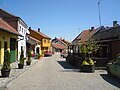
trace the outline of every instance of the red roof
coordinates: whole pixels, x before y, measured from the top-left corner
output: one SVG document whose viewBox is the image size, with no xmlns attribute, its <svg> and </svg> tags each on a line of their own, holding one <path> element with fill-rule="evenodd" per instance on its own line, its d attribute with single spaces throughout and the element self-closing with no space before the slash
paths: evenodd
<svg viewBox="0 0 120 90">
<path fill-rule="evenodd" d="M 8 24 L 3 20 L 0 18 L 0 29 L 4 30 L 5 31 L 9 32 L 16 35 L 21 35 L 19 33 Z"/>
<path fill-rule="evenodd" d="M 64 39 L 62 41 L 66 43 L 66 44 L 70 44 L 72 43 Z"/>
<path fill-rule="evenodd" d="M 84 30 L 73 40 L 76 41 L 74 40 L 79 40 L 81 42 L 86 42 L 89 38 L 90 40 L 91 36 L 95 34 L 96 30 L 96 29 L 92 30 Z"/>
<path fill-rule="evenodd" d="M 60 39 L 58 37 L 57 40 L 59 40 L 61 42 L 65 45 L 67 45 L 67 43 L 66 43 Z"/>
<path fill-rule="evenodd" d="M 63 45 L 59 44 L 53 44 L 52 42 L 52 47 L 59 49 L 64 49 L 67 48 Z"/>
<path fill-rule="evenodd" d="M 45 38 L 47 38 L 51 39 L 51 38 L 41 32 L 39 32 L 35 30 L 32 31 L 34 31 L 40 35 Z"/>
<path fill-rule="evenodd" d="M 29 35 L 27 35 L 28 37 L 38 43 L 42 42 L 33 37 Z"/>
</svg>

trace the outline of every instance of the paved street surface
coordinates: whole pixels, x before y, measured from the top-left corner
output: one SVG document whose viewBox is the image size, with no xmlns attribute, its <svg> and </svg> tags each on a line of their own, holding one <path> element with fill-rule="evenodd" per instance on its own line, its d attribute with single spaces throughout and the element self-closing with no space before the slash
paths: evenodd
<svg viewBox="0 0 120 90">
<path fill-rule="evenodd" d="M 16 79 L 22 74 L 26 71 L 30 69 L 28 68 L 30 68 L 36 64 L 39 60 L 37 59 L 32 58 L 32 60 L 31 58 L 32 62 L 30 66 L 26 66 L 26 62 L 24 68 L 22 69 L 18 69 L 18 62 L 17 61 L 13 63 L 11 63 L 11 70 L 10 74 L 8 78 L 5 78 L 1 77 L 1 70 L 0 71 L 0 90 L 5 87 L 9 84 L 11 83 Z M 1 66 L 0 68 L 1 69 Z"/>
<path fill-rule="evenodd" d="M 80 70 L 76 70 L 76 69 L 65 62 L 65 59 L 59 58 L 61 57 L 57 54 L 51 57 L 47 57 L 41 60 L 35 65 L 21 75 L 15 80 L 14 81 L 12 84 L 8 85 L 7 90 L 120 90 L 120 83 L 119 79 L 118 79 L 114 77 L 109 77 L 106 73 L 106 71 L 102 70 L 96 70 L 95 73 L 83 73 L 78 71 Z"/>
</svg>

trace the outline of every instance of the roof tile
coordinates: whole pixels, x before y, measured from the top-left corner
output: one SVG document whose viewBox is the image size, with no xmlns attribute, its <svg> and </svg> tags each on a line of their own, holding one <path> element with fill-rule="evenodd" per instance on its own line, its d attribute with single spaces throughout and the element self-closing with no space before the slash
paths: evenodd
<svg viewBox="0 0 120 90">
<path fill-rule="evenodd" d="M 0 18 L 0 27 L 1 29 L 11 33 L 17 35 L 21 35 L 19 33 L 8 24 L 3 20 Z"/>
</svg>

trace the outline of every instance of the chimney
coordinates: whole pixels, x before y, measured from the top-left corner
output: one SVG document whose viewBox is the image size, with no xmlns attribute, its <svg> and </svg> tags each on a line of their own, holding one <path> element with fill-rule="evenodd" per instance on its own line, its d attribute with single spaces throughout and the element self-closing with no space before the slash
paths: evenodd
<svg viewBox="0 0 120 90">
<path fill-rule="evenodd" d="M 38 28 L 38 32 L 40 32 L 40 28 Z"/>
<path fill-rule="evenodd" d="M 28 30 L 31 30 L 31 28 L 30 26 Z"/>
<path fill-rule="evenodd" d="M 113 21 L 113 27 L 117 27 L 118 26 L 117 21 Z"/>
<path fill-rule="evenodd" d="M 91 27 L 90 31 L 94 30 L 94 27 Z"/>
</svg>

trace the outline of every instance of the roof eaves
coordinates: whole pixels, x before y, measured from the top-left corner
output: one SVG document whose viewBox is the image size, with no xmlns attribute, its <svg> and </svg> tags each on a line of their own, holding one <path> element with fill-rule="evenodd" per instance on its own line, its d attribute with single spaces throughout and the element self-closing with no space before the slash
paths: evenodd
<svg viewBox="0 0 120 90">
<path fill-rule="evenodd" d="M 1 30 L 14 34 L 14 35 L 23 36 L 21 35 L 18 33 L 19 34 L 15 33 L 14 33 L 8 30 L 1 28 L 0 27 Z"/>
</svg>

